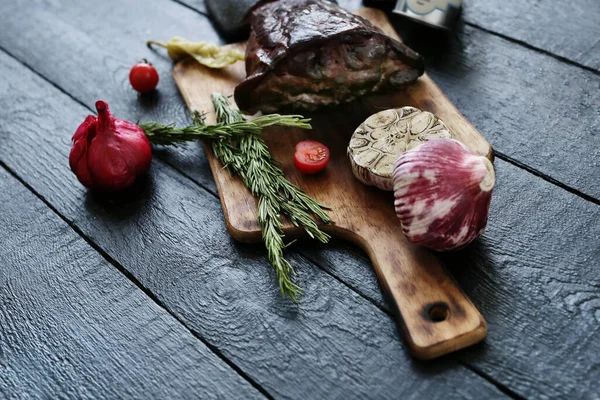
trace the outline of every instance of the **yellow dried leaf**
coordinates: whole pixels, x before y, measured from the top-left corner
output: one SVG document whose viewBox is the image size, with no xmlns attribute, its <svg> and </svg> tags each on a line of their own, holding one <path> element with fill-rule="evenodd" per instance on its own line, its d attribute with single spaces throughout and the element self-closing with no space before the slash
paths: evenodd
<svg viewBox="0 0 600 400">
<path fill-rule="evenodd" d="M 174 37 L 165 43 L 154 41 L 148 41 L 147 45 L 157 45 L 166 48 L 169 56 L 173 61 L 177 61 L 187 56 L 191 56 L 201 64 L 211 68 L 223 68 L 236 62 L 245 59 L 244 53 L 238 50 L 232 49 L 225 49 L 209 42 L 194 42 L 178 37 Z"/>
</svg>

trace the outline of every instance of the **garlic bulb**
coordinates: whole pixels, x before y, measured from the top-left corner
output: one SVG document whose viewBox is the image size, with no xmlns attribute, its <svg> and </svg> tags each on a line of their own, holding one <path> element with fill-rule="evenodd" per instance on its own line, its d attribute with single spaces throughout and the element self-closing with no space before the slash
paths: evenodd
<svg viewBox="0 0 600 400">
<path fill-rule="evenodd" d="M 407 106 L 401 108 L 385 110 L 372 115 L 363 122 L 353 133 L 347 152 L 349 157 L 354 175 L 362 182 L 389 191 L 393 190 L 392 170 L 395 162 L 399 155 L 419 145 L 428 140 L 436 138 L 453 138 L 445 124 L 432 113 Z"/>
<path fill-rule="evenodd" d="M 440 251 L 454 250 L 465 246 L 482 234 L 486 226 L 492 191 L 495 183 L 495 174 L 492 163 L 485 157 L 473 154 L 461 143 L 452 139 L 435 139 L 427 142 L 401 155 L 395 163 L 393 174 L 396 214 L 401 221 L 404 234 L 412 243 Z"/>
</svg>

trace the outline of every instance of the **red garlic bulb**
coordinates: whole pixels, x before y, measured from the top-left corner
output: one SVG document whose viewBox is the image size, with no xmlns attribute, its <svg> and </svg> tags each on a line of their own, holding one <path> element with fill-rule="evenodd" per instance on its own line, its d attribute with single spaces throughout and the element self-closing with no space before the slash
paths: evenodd
<svg viewBox="0 0 600 400">
<path fill-rule="evenodd" d="M 396 214 L 401 221 L 404 234 L 413 243 L 439 251 L 455 250 L 465 246 L 482 234 L 486 226 L 492 191 L 495 183 L 495 174 L 492 163 L 485 157 L 473 154 L 461 143 L 452 139 L 433 139 L 401 155 L 395 163 L 393 175 Z"/>
<path fill-rule="evenodd" d="M 144 132 L 139 126 L 131 122 L 115 118 L 110 112 L 106 102 L 99 100 L 96 104 L 98 118 L 90 114 L 77 129 L 72 139 L 73 143 L 69 158 L 70 167 L 82 184 L 87 187 L 111 191 L 121 190 L 131 185 L 137 177 L 147 172 L 150 166 L 152 158 L 151 145 Z"/>
</svg>

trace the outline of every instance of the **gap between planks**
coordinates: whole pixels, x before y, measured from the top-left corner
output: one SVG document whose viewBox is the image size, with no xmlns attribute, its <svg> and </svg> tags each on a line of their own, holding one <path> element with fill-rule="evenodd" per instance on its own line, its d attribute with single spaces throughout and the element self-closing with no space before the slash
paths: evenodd
<svg viewBox="0 0 600 400">
<path fill-rule="evenodd" d="M 209 13 L 196 8 L 192 5 L 187 3 L 186 1 L 180 0 L 171 0 L 174 2 L 184 7 L 201 15 L 208 19 L 212 24 L 212 21 L 210 21 L 210 17 Z"/>
<path fill-rule="evenodd" d="M 45 204 L 48 208 L 62 220 L 93 249 L 112 266 L 114 267 L 155 303 L 185 328 L 190 333 L 197 339 L 201 341 L 206 347 L 256 389 L 268 399 L 272 400 L 275 398 L 270 394 L 259 384 L 249 376 L 239 367 L 225 356 L 220 350 L 210 343 L 196 331 L 190 328 L 174 313 L 170 311 L 163 302 L 159 299 L 125 268 L 105 251 L 71 221 L 63 215 L 47 200 L 14 171 L 0 159 L 0 166 Z"/>
<path fill-rule="evenodd" d="M 552 184 L 558 187 L 583 199 L 598 205 L 600 205 L 600 200 L 592 196 L 582 192 L 547 175 L 538 170 L 510 157 L 502 152 L 494 151 L 495 156 L 502 160 L 515 166 L 520 169 L 540 178 L 547 182 Z"/>
<path fill-rule="evenodd" d="M 5 170 L 45 204 L 48 208 L 62 220 L 93 249 L 111 265 L 128 279 L 151 300 L 164 310 L 212 352 L 268 399 L 275 399 L 272 395 L 257 382 L 249 376 L 238 366 L 228 358 L 215 346 L 208 341 L 198 332 L 191 328 L 173 312 L 132 274 L 81 230 L 75 223 L 62 214 L 43 196 L 39 193 L 20 176 L 0 159 L 0 167 Z M 393 319 L 391 311 L 380 304 L 340 278 L 301 252 L 296 251 L 298 255 L 305 260 L 318 268 L 374 306 L 387 316 Z M 1 47 L 0 48 L 3 52 L 37 75 L 84 108 L 91 111 L 89 107 L 40 74 L 29 66 L 18 59 Z M 454 355 L 448 356 L 464 367 L 496 387 L 502 392 L 513 398 L 519 398 L 510 395 L 511 391 L 496 381 L 477 372 L 475 367 L 468 368 Z M 161 161 L 206 191 L 218 201 L 218 194 L 198 182 L 167 162 L 161 159 Z"/>
<path fill-rule="evenodd" d="M 0 166 L 21 183 L 64 221 L 96 251 L 153 301 L 183 326 L 222 360 L 262 394 L 269 399 L 274 399 L 263 387 L 250 377 L 240 368 L 230 360 L 217 348 L 208 342 L 197 332 L 190 328 L 176 315 L 172 312 L 149 290 L 145 287 L 125 268 L 95 243 L 72 222 L 64 216 L 50 203 L 14 171 L 0 160 Z M 584 199 L 600 205 L 600 200 L 571 188 L 563 183 L 509 157 L 502 153 L 495 151 L 499 158 L 525 171 Z M 375 300 L 363 294 L 357 289 L 329 271 L 321 265 L 308 257 L 301 252 L 297 252 L 300 256 L 326 273 L 370 303 L 387 315 L 392 316 L 391 312 L 378 304 Z M 29 65 L 16 57 L 0 45 L 0 50 L 67 96 L 76 103 L 93 112 L 87 105 L 44 76 L 39 73 Z M 457 359 L 459 363 L 479 376 L 488 381 L 504 393 L 515 399 L 522 399 L 522 397 L 471 365 Z M 207 192 L 218 200 L 218 194 L 160 157 L 156 157 L 164 163 Z M 189 9 L 204 15 L 200 11 L 188 6 Z"/>
<path fill-rule="evenodd" d="M 506 395 L 516 400 L 526 400 L 526 398 L 522 396 L 515 392 L 486 373 L 471 365 L 458 359 L 458 363 L 475 374 L 491 383 L 493 385 L 499 390 Z"/>
<path fill-rule="evenodd" d="M 504 161 L 511 164 L 524 171 L 540 178 L 587 201 L 600 205 L 600 199 L 583 192 L 568 185 L 526 164 L 514 159 L 502 152 L 498 151 L 497 147 L 492 146 L 495 155 Z M 74 101 L 87 109 L 93 114 L 96 113 L 90 107 L 53 82 L 26 63 L 15 56 L 1 45 L 0 50 L 13 59 L 44 80 Z M 156 157 L 160 159 L 167 165 L 200 187 L 218 198 L 218 193 L 207 187 L 159 156 Z M 556 58 L 564 62 L 570 61 L 567 59 L 561 59 L 561 56 L 555 55 L 544 50 L 538 49 L 537 51 Z M 575 65 L 591 71 L 600 76 L 600 72 L 585 66 L 579 65 Z M 474 24 L 468 23 L 474 27 L 490 34 L 497 35 L 492 32 L 476 26 Z M 206 17 L 203 13 L 189 6 L 186 7 Z M 537 49 L 523 42 L 523 46 L 536 50 Z M 518 43 L 517 39 L 505 38 L 507 40 Z M 504 35 L 497 34 L 498 37 L 504 38 Z M 171 0 L 179 4 L 179 0 Z"/>
<path fill-rule="evenodd" d="M 591 72 L 600 76 L 600 70 L 582 64 L 576 61 L 574 61 L 568 58 L 549 51 L 530 44 L 525 41 L 494 31 L 472 22 L 465 20 L 463 24 L 486 33 L 500 38 L 517 45 L 553 58 L 559 61 Z"/>
</svg>

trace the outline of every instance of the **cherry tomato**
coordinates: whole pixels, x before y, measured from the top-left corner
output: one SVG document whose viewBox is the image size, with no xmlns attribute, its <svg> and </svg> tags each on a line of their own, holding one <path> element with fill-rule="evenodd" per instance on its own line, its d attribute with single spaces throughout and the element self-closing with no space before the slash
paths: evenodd
<svg viewBox="0 0 600 400">
<path fill-rule="evenodd" d="M 298 143 L 295 148 L 294 163 L 297 169 L 304 174 L 314 174 L 324 169 L 328 162 L 330 157 L 330 151 L 326 146 L 319 142 L 311 140 L 306 140 Z"/>
<path fill-rule="evenodd" d="M 159 80 L 159 76 L 155 68 L 150 64 L 144 61 L 136 64 L 130 69 L 129 79 L 132 86 L 137 92 L 142 93 L 147 93 L 153 91 L 156 87 Z"/>
</svg>

